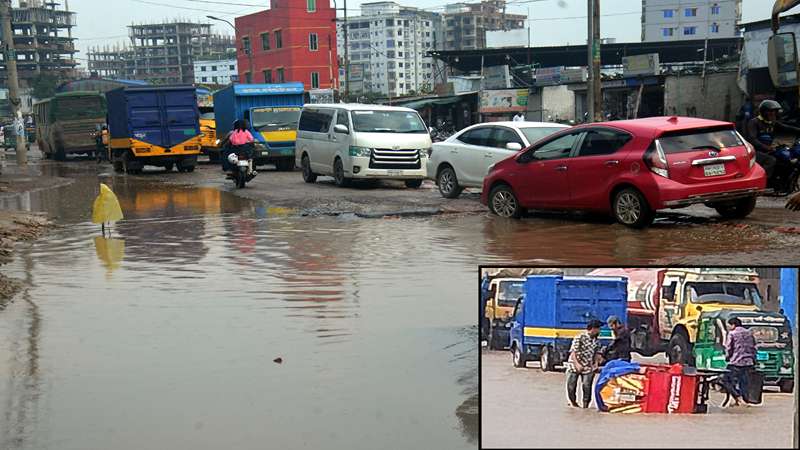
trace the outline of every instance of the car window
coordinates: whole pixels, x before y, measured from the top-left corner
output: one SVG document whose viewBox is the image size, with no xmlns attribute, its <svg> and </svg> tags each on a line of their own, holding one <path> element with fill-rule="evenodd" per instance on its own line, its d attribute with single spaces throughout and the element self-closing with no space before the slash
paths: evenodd
<svg viewBox="0 0 800 450">
<path fill-rule="evenodd" d="M 333 119 L 334 110 L 326 109 L 307 109 L 302 112 L 299 122 L 299 130 L 306 131 L 326 133 L 329 131 L 330 125 Z"/>
<path fill-rule="evenodd" d="M 468 131 L 461 135 L 458 139 L 460 141 L 470 145 L 485 146 L 489 146 L 492 132 L 492 127 L 480 127 Z"/>
<path fill-rule="evenodd" d="M 350 128 L 348 116 L 347 111 L 343 110 L 339 110 L 337 113 L 337 117 L 336 122 L 337 125 L 343 125 L 349 128 Z"/>
<path fill-rule="evenodd" d="M 501 127 L 497 127 L 494 135 L 491 142 L 491 146 L 497 148 L 506 149 L 506 144 L 513 142 L 517 143 L 524 147 L 524 145 L 521 139 L 516 131 L 506 128 Z"/>
<path fill-rule="evenodd" d="M 614 153 L 625 145 L 632 138 L 629 134 L 611 130 L 600 129 L 596 130 L 589 130 L 586 133 L 577 156 L 585 156 L 608 155 Z"/>
<path fill-rule="evenodd" d="M 548 160 L 566 158 L 568 157 L 577 138 L 578 133 L 570 133 L 556 138 L 533 149 L 533 159 L 538 160 Z"/>
<path fill-rule="evenodd" d="M 542 139 L 548 136 L 564 129 L 564 127 L 526 127 L 521 129 L 522 132 L 531 144 L 533 144 Z"/>
</svg>

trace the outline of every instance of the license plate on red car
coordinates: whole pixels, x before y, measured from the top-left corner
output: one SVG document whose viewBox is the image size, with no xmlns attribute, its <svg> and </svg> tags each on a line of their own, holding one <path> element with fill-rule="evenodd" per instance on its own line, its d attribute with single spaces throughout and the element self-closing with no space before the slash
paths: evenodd
<svg viewBox="0 0 800 450">
<path fill-rule="evenodd" d="M 707 177 L 714 176 L 725 175 L 726 172 L 724 164 L 712 164 L 704 166 L 704 175 Z"/>
</svg>

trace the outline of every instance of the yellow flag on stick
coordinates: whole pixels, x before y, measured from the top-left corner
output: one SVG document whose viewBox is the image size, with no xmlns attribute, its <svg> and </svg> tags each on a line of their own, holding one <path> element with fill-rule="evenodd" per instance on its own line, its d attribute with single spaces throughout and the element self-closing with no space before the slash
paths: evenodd
<svg viewBox="0 0 800 450">
<path fill-rule="evenodd" d="M 122 219 L 123 215 L 117 198 L 111 189 L 105 184 L 101 183 L 100 186 L 100 193 L 94 201 L 92 219 L 93 223 L 99 223 L 103 224 L 107 222 L 114 222 Z"/>
</svg>

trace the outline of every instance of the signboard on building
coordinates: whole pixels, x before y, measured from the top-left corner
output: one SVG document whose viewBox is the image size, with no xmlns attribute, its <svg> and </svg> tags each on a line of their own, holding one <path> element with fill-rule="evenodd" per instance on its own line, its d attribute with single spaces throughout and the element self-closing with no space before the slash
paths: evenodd
<svg viewBox="0 0 800 450">
<path fill-rule="evenodd" d="M 483 89 L 503 89 L 512 87 L 511 82 L 509 67 L 508 65 L 503 65 L 501 66 L 492 66 L 484 68 L 484 72 Z"/>
<path fill-rule="evenodd" d="M 350 76 L 350 81 L 362 81 L 364 74 L 364 64 L 355 64 L 351 63 L 349 68 Z"/>
<path fill-rule="evenodd" d="M 622 58 L 623 64 L 623 75 L 626 77 L 644 75 L 656 75 L 660 73 L 659 62 L 659 57 L 658 53 L 653 53 L 651 54 L 639 55 L 624 57 Z"/>
<path fill-rule="evenodd" d="M 486 31 L 486 48 L 498 48 L 521 47 L 527 47 L 529 40 L 529 32 L 527 28 L 520 28 L 522 29 Z"/>
<path fill-rule="evenodd" d="M 561 80 L 560 80 L 562 84 L 569 83 L 582 83 L 586 82 L 588 77 L 586 68 L 571 68 L 569 69 L 564 69 L 561 74 Z"/>
<path fill-rule="evenodd" d="M 502 90 L 487 90 L 481 91 L 480 104 L 480 113 L 496 113 L 520 111 L 525 111 L 527 108 L 529 91 L 526 89 L 506 89 Z"/>
<path fill-rule="evenodd" d="M 535 80 L 534 85 L 539 86 L 556 85 L 561 83 L 561 77 L 564 70 L 564 66 L 559 66 L 557 67 L 550 67 L 540 68 L 536 70 L 535 75 Z"/>
<path fill-rule="evenodd" d="M 314 104 L 325 103 L 334 103 L 334 89 L 317 89 L 309 91 L 309 102 Z"/>
</svg>

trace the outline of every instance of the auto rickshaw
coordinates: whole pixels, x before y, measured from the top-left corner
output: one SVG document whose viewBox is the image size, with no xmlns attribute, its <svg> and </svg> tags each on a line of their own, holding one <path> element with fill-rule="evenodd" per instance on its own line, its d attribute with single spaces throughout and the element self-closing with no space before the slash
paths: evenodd
<svg viewBox="0 0 800 450">
<path fill-rule="evenodd" d="M 711 312 L 701 312 L 698 321 L 697 340 L 693 349 L 696 367 L 700 369 L 724 369 L 727 365 L 724 344 L 728 331 L 727 322 L 730 318 L 737 317 L 741 320 L 744 327 L 750 330 L 756 340 L 757 350 L 755 368 L 763 377 L 765 385 L 778 385 L 781 392 L 792 392 L 794 385 L 794 368 L 792 338 L 788 320 L 783 314 L 775 312 L 757 311 L 739 311 L 723 309 Z"/>
</svg>

